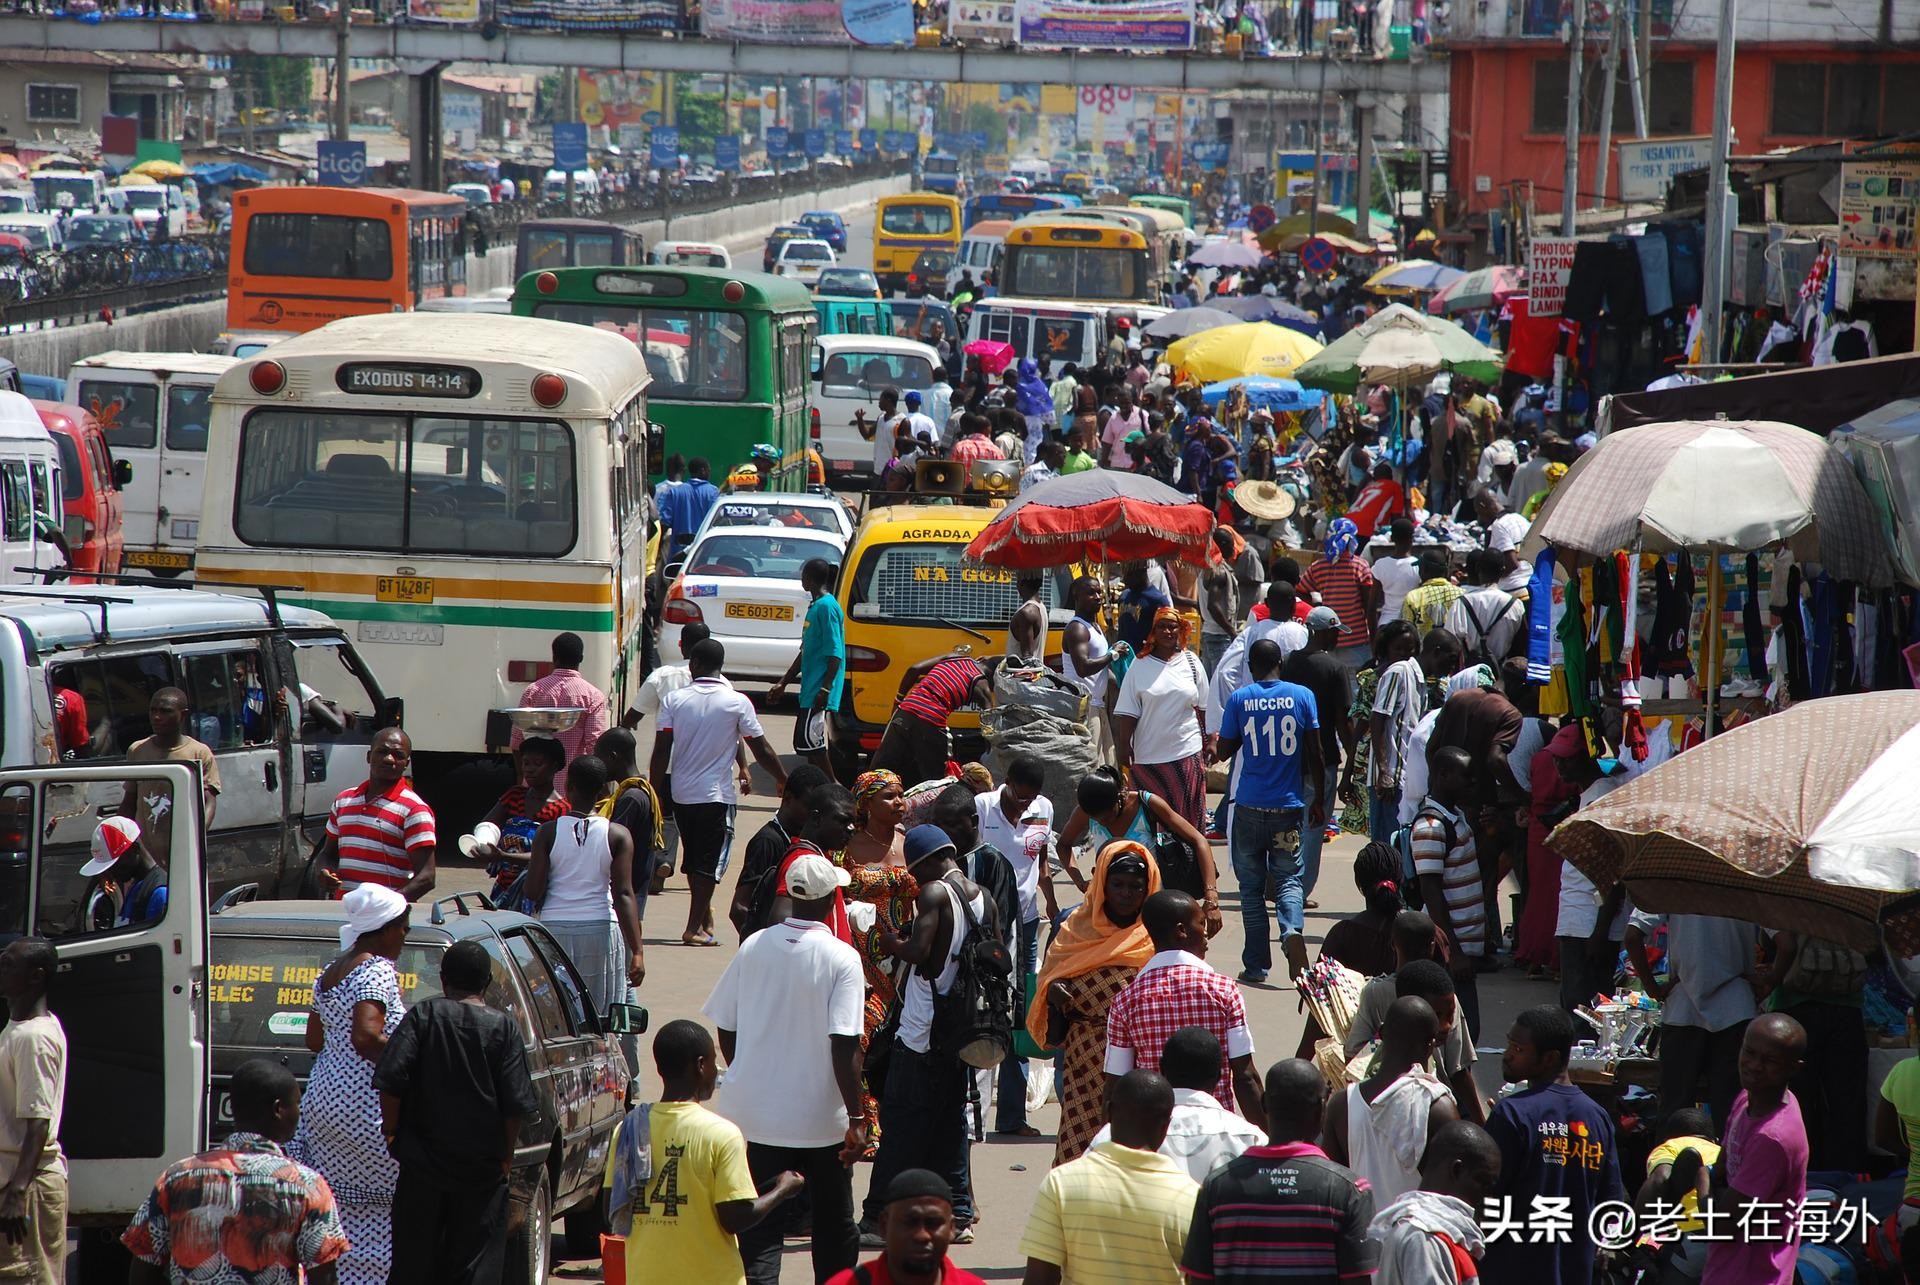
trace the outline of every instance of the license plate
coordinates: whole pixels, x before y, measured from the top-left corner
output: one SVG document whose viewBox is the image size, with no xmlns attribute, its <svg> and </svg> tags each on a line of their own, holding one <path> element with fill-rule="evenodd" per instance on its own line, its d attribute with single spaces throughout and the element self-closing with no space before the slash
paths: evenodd
<svg viewBox="0 0 1920 1285">
<path fill-rule="evenodd" d="M 730 602 L 725 604 L 725 616 L 731 618 L 791 622 L 794 618 L 794 608 L 790 605 Z"/>
<path fill-rule="evenodd" d="M 156 550 L 136 550 L 125 553 L 125 564 L 129 566 L 171 569 L 185 569 L 192 565 L 192 554 L 181 552 L 172 552 Z"/>
<path fill-rule="evenodd" d="M 432 603 L 436 594 L 434 580 L 429 578 L 405 577 L 378 577 L 376 581 L 376 600 L 380 602 L 403 603 Z"/>
</svg>

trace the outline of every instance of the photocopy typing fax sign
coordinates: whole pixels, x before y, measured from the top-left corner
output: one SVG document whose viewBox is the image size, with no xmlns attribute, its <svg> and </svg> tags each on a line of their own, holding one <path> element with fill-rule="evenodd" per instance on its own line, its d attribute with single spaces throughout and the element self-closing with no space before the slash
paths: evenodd
<svg viewBox="0 0 1920 1285">
<path fill-rule="evenodd" d="M 1624 141 L 1618 144 L 1619 168 L 1619 198 L 1623 201 L 1663 200 L 1670 182 L 1680 174 L 1708 168 L 1711 155 L 1711 138 L 1701 136 Z"/>
<path fill-rule="evenodd" d="M 1529 313 L 1534 316 L 1559 316 L 1562 311 L 1578 242 L 1572 238 L 1536 238 L 1530 243 L 1528 264 Z"/>
</svg>

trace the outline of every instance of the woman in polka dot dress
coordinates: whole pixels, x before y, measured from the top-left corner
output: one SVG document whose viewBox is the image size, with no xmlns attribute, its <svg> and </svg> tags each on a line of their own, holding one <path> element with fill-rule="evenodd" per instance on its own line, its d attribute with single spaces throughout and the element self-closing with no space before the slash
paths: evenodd
<svg viewBox="0 0 1920 1285">
<path fill-rule="evenodd" d="M 385 1285 L 392 1263 L 391 1214 L 398 1169 L 383 1137 L 379 1097 L 372 1084 L 373 1070 L 405 1011 L 395 962 L 404 944 L 409 925 L 409 906 L 397 891 L 364 884 L 347 895 L 343 902 L 348 918 L 340 933 L 344 952 L 316 978 L 306 1032 L 307 1049 L 317 1054 L 302 1103 L 301 1121 L 289 1153 L 322 1173 L 333 1190 L 351 1248 L 337 1264 L 339 1285 Z"/>
</svg>

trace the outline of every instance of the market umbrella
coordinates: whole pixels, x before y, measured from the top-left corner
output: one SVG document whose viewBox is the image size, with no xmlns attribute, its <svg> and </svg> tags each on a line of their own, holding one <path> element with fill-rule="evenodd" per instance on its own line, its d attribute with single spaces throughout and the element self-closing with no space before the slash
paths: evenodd
<svg viewBox="0 0 1920 1285">
<path fill-rule="evenodd" d="M 184 166 L 170 160 L 154 158 L 132 166 L 129 172 L 149 175 L 158 180 L 168 180 L 186 177 L 189 172 Z"/>
<path fill-rule="evenodd" d="M 1877 916 L 1895 891 L 1920 886 L 1920 812 L 1912 808 L 1912 783 L 1920 769 L 1920 691 L 1906 690 L 1821 698 L 1746 724 L 1678 755 L 1576 813 L 1551 834 L 1548 845 L 1604 890 L 1626 879 L 1636 909 L 1713 914 L 1848 942 L 1869 953 L 1878 945 Z"/>
<path fill-rule="evenodd" d="M 1347 238 L 1355 237 L 1356 228 L 1353 222 L 1340 214 L 1337 207 L 1322 205 L 1316 221 L 1309 212 L 1303 211 L 1280 219 L 1258 234 L 1257 239 L 1264 250 L 1273 251 L 1290 237 L 1335 233 Z"/>
<path fill-rule="evenodd" d="M 1209 306 L 1198 306 L 1172 311 L 1154 320 L 1144 328 L 1144 335 L 1165 341 L 1182 338 L 1223 326 L 1241 324 L 1242 319 L 1228 312 Z"/>
<path fill-rule="evenodd" d="M 1465 275 L 1462 271 L 1430 260 L 1414 259 L 1387 264 L 1372 274 L 1362 287 L 1375 293 L 1424 293 L 1441 289 Z"/>
<path fill-rule="evenodd" d="M 115 185 L 122 187 L 132 187 L 155 186 L 159 185 L 159 180 L 145 173 L 129 172 L 120 176 Z"/>
<path fill-rule="evenodd" d="M 1240 270 L 1258 267 L 1266 259 L 1262 251 L 1239 240 L 1229 240 L 1206 245 L 1188 255 L 1185 261 L 1189 267 L 1209 267 Z"/>
<path fill-rule="evenodd" d="M 1291 376 L 1298 367 L 1322 350 L 1319 342 L 1295 331 L 1263 323 L 1241 323 L 1212 329 L 1176 342 L 1166 350 L 1165 359 L 1169 365 L 1196 381 L 1205 383 L 1245 375 Z"/>
<path fill-rule="evenodd" d="M 1292 302 L 1269 295 L 1257 294 L 1212 300 L 1207 306 L 1230 314 L 1240 321 L 1267 321 L 1283 325 L 1310 335 L 1316 335 L 1323 329 L 1323 321 L 1317 314 Z"/>
<path fill-rule="evenodd" d="M 1507 265 L 1496 265 L 1471 271 L 1444 286 L 1434 294 L 1429 302 L 1429 312 L 1449 314 L 1501 306 L 1511 297 L 1526 290 L 1524 269 Z"/>
<path fill-rule="evenodd" d="M 1525 546 L 1530 552 L 1544 545 L 1597 557 L 1636 547 L 1648 552 L 1751 552 L 1784 542 L 1800 563 L 1817 562 L 1835 579 L 1880 588 L 1893 582 L 1892 550 L 1869 500 L 1847 459 L 1818 435 L 1782 422 L 1713 420 L 1649 424 L 1608 434 L 1574 463 L 1537 514 Z"/>
<path fill-rule="evenodd" d="M 84 168 L 86 163 L 75 157 L 65 154 L 54 154 L 36 158 L 32 163 L 32 169 L 37 170 L 48 168 Z"/>
<path fill-rule="evenodd" d="M 1250 409 L 1264 409 L 1275 412 L 1301 412 L 1323 408 L 1325 399 L 1324 393 L 1307 390 L 1295 380 L 1262 376 L 1242 376 L 1205 385 L 1201 390 L 1202 400 L 1210 408 L 1224 401 L 1236 387 L 1245 389 Z"/>
<path fill-rule="evenodd" d="M 1500 356 L 1451 321 L 1425 316 L 1397 302 L 1388 306 L 1341 337 L 1291 373 L 1305 385 L 1352 396 L 1363 381 L 1390 383 L 1403 388 L 1413 381 L 1422 362 L 1432 362 L 1432 369 L 1457 372 L 1490 384 L 1498 381 L 1502 367 Z M 1375 337 L 1385 332 L 1390 336 L 1378 348 L 1370 347 Z M 1416 328 L 1431 347 L 1412 337 Z"/>
<path fill-rule="evenodd" d="M 1002 341 L 974 340 L 964 345 L 963 352 L 967 355 L 979 357 L 983 372 L 989 375 L 999 375 L 1014 359 L 1014 350 L 1011 344 Z"/>
<path fill-rule="evenodd" d="M 1174 555 L 1203 565 L 1218 554 L 1211 537 L 1216 521 L 1212 511 L 1189 496 L 1143 474 L 1097 468 L 1043 480 L 1020 494 L 986 525 L 968 546 L 963 555 L 974 563 L 1031 570 L 1083 561 L 1118 561 Z"/>
</svg>

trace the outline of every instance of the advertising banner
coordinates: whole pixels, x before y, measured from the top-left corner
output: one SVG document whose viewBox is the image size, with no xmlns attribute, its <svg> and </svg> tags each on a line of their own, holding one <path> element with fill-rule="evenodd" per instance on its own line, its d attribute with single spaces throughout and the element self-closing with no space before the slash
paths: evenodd
<svg viewBox="0 0 1920 1285">
<path fill-rule="evenodd" d="M 1016 15 L 1016 0 L 951 0 L 949 8 L 949 34 L 959 40 L 1001 44 L 1012 43 L 1015 35 Z"/>
<path fill-rule="evenodd" d="M 729 172 L 738 172 L 741 167 L 741 152 L 740 139 L 735 135 L 723 135 L 714 140 L 714 163 L 716 169 Z"/>
<path fill-rule="evenodd" d="M 1578 242 L 1572 238 L 1536 238 L 1530 242 L 1528 264 L 1529 310 L 1531 316 L 1561 316 Z"/>
<path fill-rule="evenodd" d="M 577 73 L 579 121 L 591 127 L 613 126 L 617 135 L 623 125 L 657 125 L 664 109 L 665 75 L 647 72 L 604 71 L 581 71 Z"/>
<path fill-rule="evenodd" d="M 1707 136 L 1623 141 L 1618 144 L 1619 168 L 1619 198 L 1623 201 L 1664 201 L 1671 180 L 1680 174 L 1709 167 L 1711 152 L 1711 139 Z"/>
<path fill-rule="evenodd" d="M 788 126 L 774 126 L 767 129 L 765 142 L 767 154 L 771 158 L 785 157 L 791 151 L 791 132 Z"/>
<path fill-rule="evenodd" d="M 1920 160 L 1908 161 L 1843 162 L 1839 203 L 1839 254 L 1878 258 L 1914 258 L 1916 254 L 1916 211 L 1920 206 Z"/>
<path fill-rule="evenodd" d="M 687 17 L 681 0 L 495 0 L 494 13 L 501 25 L 575 31 L 679 31 L 688 29 Z M 477 0 L 461 0 L 474 6 L 477 21 Z M 417 5 L 423 0 L 410 0 Z"/>
<path fill-rule="evenodd" d="M 665 126 L 656 126 L 651 132 L 649 153 L 651 164 L 656 167 L 668 168 L 677 167 L 680 144 L 679 132 L 677 128 Z"/>
<path fill-rule="evenodd" d="M 1119 0 L 1105 4 L 1091 0 L 1016 0 L 1016 40 L 1022 46 L 1141 50 L 1191 49 L 1193 43 L 1195 19 L 1194 0 Z"/>
<path fill-rule="evenodd" d="M 816 128 L 804 130 L 802 137 L 804 153 L 810 159 L 818 159 L 826 154 L 826 130 Z"/>
<path fill-rule="evenodd" d="M 751 43 L 844 45 L 850 38 L 857 44 L 911 44 L 913 20 L 910 0 L 706 0 L 701 9 L 701 30 L 708 38 Z"/>
<path fill-rule="evenodd" d="M 408 18 L 416 22 L 443 23 L 478 23 L 481 19 L 479 0 L 409 0 L 407 7 Z"/>
</svg>

